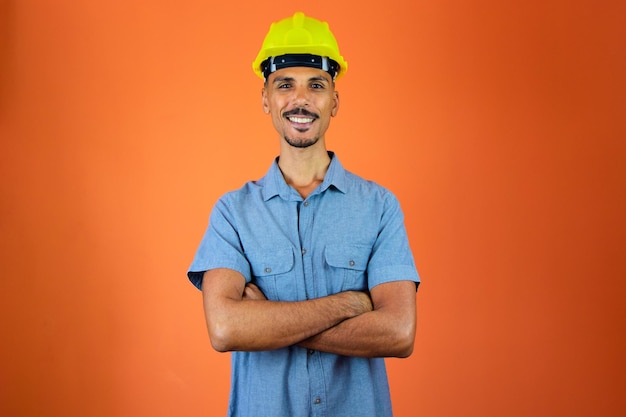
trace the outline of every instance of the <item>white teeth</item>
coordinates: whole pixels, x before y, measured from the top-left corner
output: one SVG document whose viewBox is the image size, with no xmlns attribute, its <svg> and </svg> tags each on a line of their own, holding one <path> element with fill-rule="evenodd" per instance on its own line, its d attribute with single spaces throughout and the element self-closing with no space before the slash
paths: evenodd
<svg viewBox="0 0 626 417">
<path fill-rule="evenodd" d="M 294 117 L 292 116 L 293 117 L 289 117 L 289 120 L 295 123 L 311 123 L 313 120 L 313 118 Z"/>
</svg>

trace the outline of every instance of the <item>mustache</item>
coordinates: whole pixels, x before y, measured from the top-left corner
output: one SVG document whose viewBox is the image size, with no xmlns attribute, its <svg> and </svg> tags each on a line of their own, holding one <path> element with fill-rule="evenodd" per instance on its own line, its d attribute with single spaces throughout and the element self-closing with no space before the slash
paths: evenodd
<svg viewBox="0 0 626 417">
<path fill-rule="evenodd" d="M 284 113 L 283 114 L 284 117 L 294 116 L 298 115 L 311 117 L 316 118 L 320 118 L 318 117 L 320 116 L 315 113 L 309 111 L 304 108 L 299 107 Z"/>
</svg>

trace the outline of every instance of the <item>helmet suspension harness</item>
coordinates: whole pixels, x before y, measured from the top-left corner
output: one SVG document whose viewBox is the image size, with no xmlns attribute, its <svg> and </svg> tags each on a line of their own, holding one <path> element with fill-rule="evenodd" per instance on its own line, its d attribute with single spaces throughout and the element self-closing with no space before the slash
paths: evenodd
<svg viewBox="0 0 626 417">
<path fill-rule="evenodd" d="M 304 15 L 302 12 L 297 12 L 292 16 L 272 23 L 259 52 L 252 66 L 255 73 L 264 80 L 272 73 L 283 68 L 301 66 L 321 69 L 329 73 L 334 81 L 344 75 L 347 70 L 347 63 L 340 54 L 337 42 L 327 23 Z"/>
</svg>

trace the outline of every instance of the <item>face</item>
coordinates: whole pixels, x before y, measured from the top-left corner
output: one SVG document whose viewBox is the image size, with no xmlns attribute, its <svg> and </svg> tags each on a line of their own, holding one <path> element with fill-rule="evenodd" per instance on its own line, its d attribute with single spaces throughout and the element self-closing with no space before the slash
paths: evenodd
<svg viewBox="0 0 626 417">
<path fill-rule="evenodd" d="M 263 105 L 264 112 L 271 115 L 273 124 L 280 137 L 290 146 L 300 148 L 306 148 L 319 143 L 324 144 L 324 136 L 330 122 L 330 118 L 337 114 L 339 103 L 338 93 L 335 91 L 331 76 L 325 71 L 316 68 L 298 67 L 279 69 L 270 75 L 262 91 Z"/>
</svg>

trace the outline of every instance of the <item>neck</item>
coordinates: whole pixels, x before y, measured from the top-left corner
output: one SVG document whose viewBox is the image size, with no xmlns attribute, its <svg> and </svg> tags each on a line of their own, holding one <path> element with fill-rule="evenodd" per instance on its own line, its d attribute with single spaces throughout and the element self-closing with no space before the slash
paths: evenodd
<svg viewBox="0 0 626 417">
<path fill-rule="evenodd" d="M 325 149 L 321 152 L 310 152 L 300 149 L 294 149 L 281 152 L 278 163 L 278 165 L 287 183 L 299 192 L 304 199 L 323 181 L 330 162 L 330 157 Z"/>
</svg>

